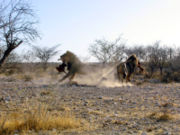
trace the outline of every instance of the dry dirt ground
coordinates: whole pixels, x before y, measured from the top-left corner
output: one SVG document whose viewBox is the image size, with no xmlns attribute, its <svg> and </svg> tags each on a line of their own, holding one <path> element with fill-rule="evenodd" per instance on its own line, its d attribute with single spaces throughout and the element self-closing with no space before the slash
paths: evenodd
<svg viewBox="0 0 180 135">
<path fill-rule="evenodd" d="M 77 122 L 80 122 L 79 126 L 62 129 L 63 130 L 54 128 L 49 130 L 43 129 L 37 130 L 31 129 L 23 133 L 17 129 L 10 134 L 17 135 L 21 134 L 34 135 L 132 135 L 180 135 L 180 84 L 178 83 L 165 84 L 159 83 L 148 83 L 148 82 L 137 85 L 114 85 L 114 87 L 89 85 L 69 85 L 66 83 L 61 84 L 57 83 L 53 83 L 54 76 L 48 80 L 43 78 L 39 79 L 22 79 L 22 77 L 2 76 L 1 74 L 0 79 L 0 109 L 1 123 L 0 128 L 3 128 L 2 119 L 2 115 L 4 117 L 13 112 L 17 112 L 26 113 L 34 107 L 45 105 L 47 108 L 47 113 L 52 112 L 53 115 L 69 116 L 73 116 Z M 107 81 L 106 78 L 103 80 Z"/>
</svg>

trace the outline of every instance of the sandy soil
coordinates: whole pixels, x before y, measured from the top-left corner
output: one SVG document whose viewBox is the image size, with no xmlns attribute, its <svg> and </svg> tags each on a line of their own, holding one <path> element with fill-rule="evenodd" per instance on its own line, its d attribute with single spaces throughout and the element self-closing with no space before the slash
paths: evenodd
<svg viewBox="0 0 180 135">
<path fill-rule="evenodd" d="M 175 83 L 169 84 L 160 84 L 144 83 L 140 85 L 123 85 L 118 82 L 119 84 L 112 85 L 112 82 L 107 81 L 105 74 L 103 77 L 104 82 L 108 82 L 108 85 L 101 85 L 103 84 L 95 86 L 95 82 L 99 82 L 103 78 L 99 79 L 97 74 L 97 80 L 92 83 L 92 85 L 85 85 L 82 83 L 78 83 L 82 85 L 69 85 L 65 83 L 62 84 L 52 83 L 52 81 L 43 81 L 44 78 L 27 82 L 9 77 L 0 77 L 0 112 L 5 113 L 16 110 L 16 108 L 23 107 L 28 102 L 34 105 L 43 104 L 47 104 L 49 111 L 56 111 L 60 113 L 66 113 L 75 115 L 76 118 L 82 119 L 82 130 L 72 130 L 56 131 L 56 134 L 74 135 L 78 134 L 85 135 L 156 135 L 180 135 L 180 84 Z M 28 134 L 44 134 L 51 135 L 53 131 L 42 131 L 38 133 L 33 132 Z M 164 117 L 160 117 L 164 115 Z"/>
</svg>

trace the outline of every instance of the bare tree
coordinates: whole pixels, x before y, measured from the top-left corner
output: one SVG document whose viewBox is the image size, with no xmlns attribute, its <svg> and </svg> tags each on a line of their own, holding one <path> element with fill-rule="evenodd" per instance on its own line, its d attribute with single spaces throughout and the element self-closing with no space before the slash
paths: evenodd
<svg viewBox="0 0 180 135">
<path fill-rule="evenodd" d="M 102 40 L 95 40 L 95 44 L 94 42 L 89 48 L 89 52 L 96 58 L 97 58 L 97 60 L 104 63 L 113 62 L 117 62 L 122 61 L 122 60 L 124 57 L 125 51 L 124 53 L 125 49 L 125 42 L 122 41 L 122 38 L 118 37 L 120 38 L 118 38 L 113 42 L 108 41 L 104 39 Z"/>
<path fill-rule="evenodd" d="M 146 52 L 148 56 L 148 61 L 147 59 L 148 64 L 147 62 L 148 68 L 150 71 L 150 76 L 152 76 L 155 70 L 158 66 L 158 59 L 159 55 L 158 57 L 159 42 L 155 42 L 154 44 L 149 46 L 146 48 Z"/>
<path fill-rule="evenodd" d="M 6 60 L 7 58 L 14 49 L 18 47 L 23 43 L 29 43 L 34 40 L 38 37 L 39 37 L 39 34 L 36 27 L 37 22 L 35 18 L 34 13 L 29 4 L 28 1 L 24 0 L 6 0 L 8 1 L 3 0 L 0 4 L 0 12 L 1 10 L 0 17 L 0 37 L 1 43 L 0 41 L 0 46 L 5 46 L 5 51 L 4 51 L 2 56 L 0 59 L 0 68 Z"/>
<path fill-rule="evenodd" d="M 179 71 L 180 67 L 180 48 L 172 49 L 174 48 L 168 48 L 168 58 L 171 70 L 174 72 L 175 71 Z"/>
<path fill-rule="evenodd" d="M 150 67 L 151 75 L 152 75 L 156 67 L 157 68 L 160 70 L 160 74 L 162 77 L 163 71 L 163 70 L 168 63 L 168 57 L 171 57 L 171 53 L 169 53 L 169 49 L 167 47 L 163 46 L 164 47 L 160 46 L 160 42 L 158 41 L 156 42 L 152 45 L 147 47 L 148 63 L 149 69 Z M 167 55 L 169 54 L 170 56 Z"/>
<path fill-rule="evenodd" d="M 168 60 L 168 52 L 167 48 L 166 48 L 160 47 L 162 48 L 159 48 L 158 52 L 159 50 L 159 55 L 158 59 L 159 57 L 158 62 L 158 67 L 160 71 L 160 75 L 162 76 L 163 74 L 163 70 L 165 66 L 166 64 L 167 66 Z"/>
<path fill-rule="evenodd" d="M 133 45 L 135 46 L 126 49 L 125 51 L 128 57 L 129 56 L 133 54 L 137 54 L 136 55 L 138 58 L 139 59 L 143 61 L 146 61 L 147 60 L 146 49 L 143 45 Z"/>
<path fill-rule="evenodd" d="M 16 52 L 11 52 L 7 59 L 6 58 L 6 63 L 10 63 L 13 64 L 21 62 L 21 58 L 19 54 Z M 3 54 L 5 50 L 5 49 L 6 48 L 0 48 L 0 58 L 5 54 Z"/>
<path fill-rule="evenodd" d="M 43 64 L 43 68 L 46 69 L 47 67 L 47 62 L 54 56 L 59 52 L 57 49 L 59 46 L 60 45 L 56 45 L 54 46 L 49 48 L 47 47 L 43 47 L 33 46 L 33 50 L 35 57 L 39 59 L 41 63 L 42 61 Z"/>
<path fill-rule="evenodd" d="M 35 62 L 36 57 L 35 56 L 33 51 L 31 50 L 26 50 L 28 51 L 24 51 L 21 55 L 21 58 L 23 62 L 31 63 Z"/>
</svg>

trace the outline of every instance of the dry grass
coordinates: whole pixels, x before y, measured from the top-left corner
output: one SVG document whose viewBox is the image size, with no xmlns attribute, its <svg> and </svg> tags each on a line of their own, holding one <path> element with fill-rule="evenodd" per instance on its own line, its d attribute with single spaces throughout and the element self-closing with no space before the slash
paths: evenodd
<svg viewBox="0 0 180 135">
<path fill-rule="evenodd" d="M 55 113 L 49 112 L 45 106 L 39 106 L 38 108 L 22 112 L 23 111 L 14 112 L 7 114 L 1 114 L 0 117 L 0 135 L 8 135 L 16 133 L 14 132 L 22 133 L 27 131 L 32 130 L 37 132 L 41 130 L 50 130 L 54 129 L 61 130 L 68 129 L 77 128 L 81 126 L 80 122 L 81 121 L 76 119 L 72 116 L 64 116 L 57 113 Z"/>
<path fill-rule="evenodd" d="M 39 94 L 42 96 L 47 96 L 53 93 L 50 92 L 52 91 L 49 91 L 45 90 L 47 91 L 43 91 Z"/>
<path fill-rule="evenodd" d="M 25 74 L 21 76 L 20 79 L 25 81 L 26 82 L 32 81 L 33 80 L 33 76 L 31 75 Z"/>
<path fill-rule="evenodd" d="M 118 125 L 127 125 L 127 122 L 125 121 L 117 120 L 113 120 L 112 123 Z"/>
<path fill-rule="evenodd" d="M 161 113 L 157 119 L 157 121 L 167 121 L 172 119 L 172 116 L 168 113 L 162 113 L 162 115 Z"/>
<path fill-rule="evenodd" d="M 159 122 L 164 121 L 168 121 L 173 119 L 173 117 L 170 113 L 166 112 L 155 112 L 151 113 L 148 117 L 151 119 L 154 119 Z"/>
<path fill-rule="evenodd" d="M 96 110 L 92 110 L 88 112 L 90 113 L 88 114 L 99 115 L 104 115 L 106 114 L 101 111 Z"/>
</svg>

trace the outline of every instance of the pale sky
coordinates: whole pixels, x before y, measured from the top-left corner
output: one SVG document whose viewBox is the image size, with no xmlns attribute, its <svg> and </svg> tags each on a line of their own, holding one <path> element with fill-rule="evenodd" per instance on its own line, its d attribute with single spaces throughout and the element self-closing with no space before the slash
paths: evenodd
<svg viewBox="0 0 180 135">
<path fill-rule="evenodd" d="M 89 45 L 93 43 L 95 39 L 100 39 L 104 38 L 108 40 L 113 40 L 122 35 L 123 38 L 127 40 L 127 45 L 143 44 L 145 45 L 154 43 L 155 41 L 160 40 L 164 43 L 168 45 L 173 45 L 180 46 L 180 0 L 32 0 L 32 4 L 34 8 L 39 19 L 39 28 L 41 33 L 42 39 L 34 43 L 36 45 L 47 46 L 51 46 L 61 44 L 60 49 L 63 54 L 67 49 L 82 57 L 86 57 L 89 55 L 88 50 Z"/>
</svg>

